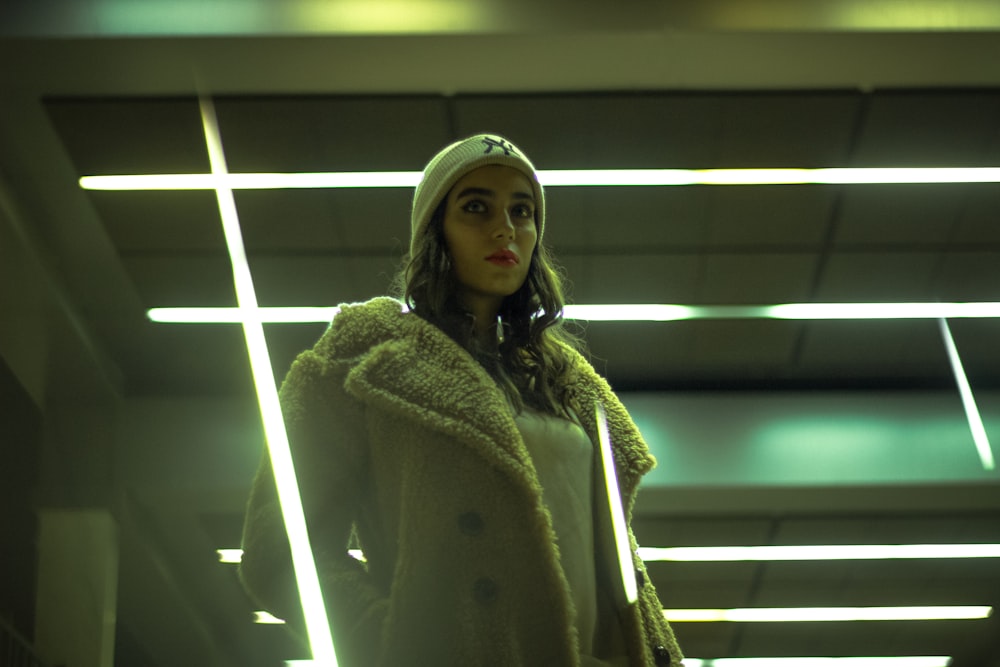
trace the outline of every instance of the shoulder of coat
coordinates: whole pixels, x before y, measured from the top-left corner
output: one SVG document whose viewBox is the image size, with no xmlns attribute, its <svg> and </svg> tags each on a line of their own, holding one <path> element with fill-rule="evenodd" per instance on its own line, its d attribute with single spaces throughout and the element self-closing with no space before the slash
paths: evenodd
<svg viewBox="0 0 1000 667">
<path fill-rule="evenodd" d="M 640 477 L 656 465 L 655 458 L 650 454 L 648 446 L 624 405 L 606 379 L 577 351 L 571 348 L 566 348 L 573 365 L 572 394 L 582 418 L 591 419 L 594 412 L 594 402 L 600 402 L 604 407 L 622 470 L 628 470 L 629 477 L 628 484 L 635 485 Z"/>
<path fill-rule="evenodd" d="M 338 313 L 314 348 L 316 352 L 328 358 L 341 359 L 355 357 L 388 340 L 399 338 L 405 325 L 406 309 L 400 300 L 389 297 L 378 297 L 365 302 L 341 304 Z"/>
<path fill-rule="evenodd" d="M 573 387 L 574 393 L 582 392 L 592 394 L 591 398 L 601 399 L 611 390 L 605 378 L 599 374 L 590 362 L 577 350 L 567 345 L 563 348 L 571 364 L 571 369 L 568 381 Z"/>
</svg>

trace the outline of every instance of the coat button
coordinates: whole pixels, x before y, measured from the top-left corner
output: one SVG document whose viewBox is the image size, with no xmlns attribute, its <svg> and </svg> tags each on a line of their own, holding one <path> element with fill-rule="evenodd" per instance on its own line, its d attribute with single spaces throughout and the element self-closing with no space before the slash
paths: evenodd
<svg viewBox="0 0 1000 667">
<path fill-rule="evenodd" d="M 493 603 L 496 599 L 498 594 L 497 586 L 494 580 L 488 577 L 484 577 L 477 580 L 473 586 L 473 595 L 475 600 L 483 604 Z"/>
<path fill-rule="evenodd" d="M 658 645 L 653 648 L 653 655 L 656 667 L 669 667 L 671 663 L 671 657 L 669 652 L 664 645 Z"/>
<path fill-rule="evenodd" d="M 484 527 L 484 522 L 481 516 L 475 512 L 471 511 L 461 514 L 458 518 L 458 526 L 461 532 L 467 535 L 474 536 L 481 534 Z"/>
</svg>

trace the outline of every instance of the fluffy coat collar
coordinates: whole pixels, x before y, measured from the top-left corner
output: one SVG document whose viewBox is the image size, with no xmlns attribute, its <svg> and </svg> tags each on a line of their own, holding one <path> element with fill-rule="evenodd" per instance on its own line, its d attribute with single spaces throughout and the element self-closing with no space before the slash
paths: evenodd
<svg viewBox="0 0 1000 667">
<path fill-rule="evenodd" d="M 399 301 L 383 296 L 361 304 L 344 305 L 315 349 L 332 363 L 349 367 L 345 388 L 368 405 L 414 420 L 423 426 L 454 437 L 478 451 L 489 463 L 508 473 L 515 481 L 537 492 L 537 476 L 503 393 L 475 359 L 441 330 L 405 310 Z M 591 440 L 597 442 L 595 401 L 605 404 L 623 498 L 631 508 L 639 478 L 656 464 L 645 442 L 609 386 L 577 352 L 571 351 L 574 363 L 569 382 L 571 402 Z"/>
</svg>

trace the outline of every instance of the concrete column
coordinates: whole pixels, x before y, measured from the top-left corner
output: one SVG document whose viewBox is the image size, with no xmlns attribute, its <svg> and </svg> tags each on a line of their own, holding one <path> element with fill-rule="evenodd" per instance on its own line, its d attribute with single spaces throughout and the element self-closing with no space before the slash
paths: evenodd
<svg viewBox="0 0 1000 667">
<path fill-rule="evenodd" d="M 39 653 L 49 664 L 67 667 L 113 667 L 114 655 L 118 575 L 118 526 L 109 511 L 101 509 L 41 509 L 39 513 L 38 576 L 36 608 L 35 641 Z"/>
</svg>

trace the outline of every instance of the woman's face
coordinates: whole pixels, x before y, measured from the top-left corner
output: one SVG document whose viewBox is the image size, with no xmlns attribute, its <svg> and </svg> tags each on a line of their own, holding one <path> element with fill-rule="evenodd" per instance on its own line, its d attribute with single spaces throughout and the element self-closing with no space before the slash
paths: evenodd
<svg viewBox="0 0 1000 667">
<path fill-rule="evenodd" d="M 471 171 L 459 180 L 447 195 L 443 227 L 446 244 L 452 259 L 454 273 L 459 286 L 459 302 L 479 318 L 494 319 L 503 299 L 517 291 L 525 281 L 537 239 L 533 190 L 527 177 L 515 168 L 491 164 Z"/>
</svg>

